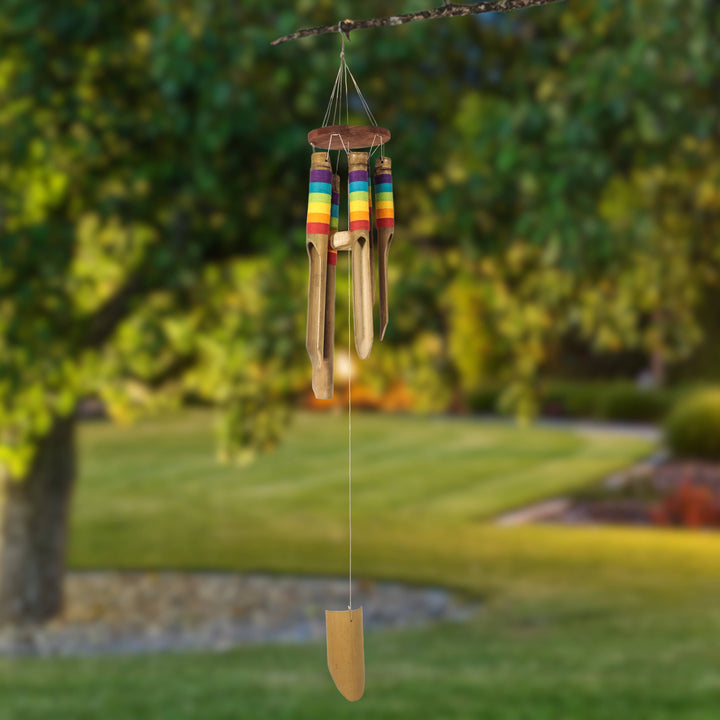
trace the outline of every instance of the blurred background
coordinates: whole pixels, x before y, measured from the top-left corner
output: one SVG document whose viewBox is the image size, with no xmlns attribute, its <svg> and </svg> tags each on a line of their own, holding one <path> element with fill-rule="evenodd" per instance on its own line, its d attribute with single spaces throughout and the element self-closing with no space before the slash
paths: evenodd
<svg viewBox="0 0 720 720">
<path fill-rule="evenodd" d="M 352 32 L 346 57 L 380 125 L 392 130 L 396 231 L 390 256 L 390 325 L 366 362 L 347 355 L 347 258 L 338 262 L 335 399 L 315 401 L 305 343 L 308 131 L 321 125 L 339 63 L 340 36 L 331 34 L 271 47 L 270 40 L 303 27 L 429 9 L 420 2 L 150 0 L 58 3 L 4 0 L 0 17 L 0 356 L 0 718 L 213 718 L 417 717 L 579 720 L 715 718 L 720 697 L 719 611 L 720 571 L 720 169 L 720 7 L 711 0 L 596 0 Z M 359 706 L 345 705 L 327 676 L 321 622 L 330 586 L 303 585 L 305 577 L 342 577 L 347 570 L 347 372 L 353 376 L 355 560 L 358 602 L 386 604 L 385 581 L 439 590 L 411 620 L 404 606 L 370 615 L 366 638 L 367 694 Z M 436 611 L 439 596 L 457 610 Z"/>
</svg>

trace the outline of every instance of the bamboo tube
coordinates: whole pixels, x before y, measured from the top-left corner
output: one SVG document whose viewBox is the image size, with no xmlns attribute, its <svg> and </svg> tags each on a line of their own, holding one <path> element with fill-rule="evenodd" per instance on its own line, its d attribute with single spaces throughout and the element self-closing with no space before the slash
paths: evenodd
<svg viewBox="0 0 720 720">
<path fill-rule="evenodd" d="M 376 273 L 376 263 L 375 258 L 377 245 L 373 220 L 373 191 L 372 175 L 370 163 L 368 163 L 368 193 L 369 203 L 370 239 L 371 276 L 372 278 L 372 303 L 374 308 L 377 296 Z"/>
<path fill-rule="evenodd" d="M 394 235 L 394 208 L 392 178 L 392 163 L 389 157 L 381 157 L 376 160 L 375 171 L 375 216 L 378 257 L 379 278 L 380 336 L 382 340 L 386 331 L 389 319 L 388 274 L 389 251 Z"/>
<path fill-rule="evenodd" d="M 350 152 L 349 157 L 349 202 L 350 230 L 346 232 L 338 232 L 333 239 L 332 247 L 338 250 L 349 250 L 352 254 L 351 260 L 352 266 L 353 314 L 355 345 L 360 358 L 364 359 L 369 356 L 373 342 L 373 314 L 371 258 L 368 171 L 368 152 Z"/>
<path fill-rule="evenodd" d="M 325 294 L 324 335 L 322 356 L 320 362 L 313 366 L 313 376 L 312 385 L 315 397 L 319 399 L 332 399 L 334 392 L 334 358 L 335 324 L 336 274 L 337 253 L 332 247 L 332 240 L 338 228 L 340 181 L 340 176 L 334 173 L 332 181 L 332 199 L 329 244 L 327 256 L 327 268 Z"/>
<path fill-rule="evenodd" d="M 332 172 L 326 152 L 315 152 L 311 156 L 310 187 L 306 231 L 306 241 L 309 263 L 308 306 L 306 337 L 306 346 L 314 370 L 322 360 L 324 348 L 325 326 L 327 269 L 331 211 L 331 194 Z"/>
</svg>

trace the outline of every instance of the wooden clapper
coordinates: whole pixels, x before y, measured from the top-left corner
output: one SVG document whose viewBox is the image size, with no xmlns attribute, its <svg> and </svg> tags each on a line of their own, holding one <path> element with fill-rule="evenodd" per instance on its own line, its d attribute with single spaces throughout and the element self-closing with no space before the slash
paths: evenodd
<svg viewBox="0 0 720 720">
<path fill-rule="evenodd" d="M 337 251 L 350 252 L 348 271 L 351 276 L 352 298 L 348 303 L 352 310 L 354 344 L 360 359 L 366 359 L 371 352 L 374 336 L 374 303 L 379 294 L 380 339 L 384 337 L 388 322 L 388 255 L 394 232 L 394 209 L 391 159 L 384 155 L 384 144 L 390 140 L 390 131 L 378 126 L 345 61 L 343 41 L 339 70 L 322 126 L 308 133 L 308 140 L 312 147 L 306 235 L 309 265 L 308 305 L 306 345 L 312 365 L 312 388 L 317 399 L 331 399 L 334 391 L 335 296 Z M 347 610 L 326 611 L 327 656 L 330 673 L 339 691 L 349 701 L 358 701 L 364 693 L 365 677 L 362 607 L 352 608 L 352 541 L 349 541 L 349 601 Z M 357 125 L 350 123 L 347 98 L 348 79 L 351 80 L 371 124 Z M 340 160 L 347 158 L 347 229 L 339 230 L 341 186 Z M 352 463 L 348 461 L 349 537 L 352 538 Z M 348 415 L 351 416 L 351 370 L 348 382 Z M 349 421 L 349 461 L 351 457 L 351 425 Z M 370 158 L 379 151 L 373 166 Z"/>
</svg>

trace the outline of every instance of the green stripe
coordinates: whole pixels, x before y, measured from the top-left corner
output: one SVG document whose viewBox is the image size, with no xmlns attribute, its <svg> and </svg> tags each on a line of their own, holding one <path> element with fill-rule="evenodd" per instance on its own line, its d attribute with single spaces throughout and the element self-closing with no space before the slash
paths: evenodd
<svg viewBox="0 0 720 720">
<path fill-rule="evenodd" d="M 309 202 L 315 202 L 322 203 L 330 205 L 331 203 L 331 195 L 323 193 L 309 193 Z"/>
</svg>

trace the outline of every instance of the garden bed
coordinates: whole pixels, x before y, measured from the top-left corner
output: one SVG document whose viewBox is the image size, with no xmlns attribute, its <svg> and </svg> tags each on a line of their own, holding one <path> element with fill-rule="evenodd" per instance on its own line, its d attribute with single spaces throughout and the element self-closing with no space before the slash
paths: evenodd
<svg viewBox="0 0 720 720">
<path fill-rule="evenodd" d="M 52 656 L 127 654 L 196 650 L 225 650 L 239 645 L 320 641 L 324 639 L 324 609 L 343 610 L 348 606 L 348 579 L 216 572 L 131 572 L 93 571 L 71 573 L 67 581 L 66 608 L 62 617 L 44 626 L 8 627 L 0 630 L 0 655 L 21 656 L 33 655 Z M 437 621 L 464 621 L 479 609 L 478 603 L 463 600 L 452 592 L 439 588 L 417 587 L 398 583 L 359 581 L 353 583 L 353 607 L 362 606 L 366 630 L 418 627 Z"/>
<path fill-rule="evenodd" d="M 517 525 L 532 522 L 556 522 L 570 524 L 609 524 L 675 526 L 697 528 L 720 528 L 720 462 L 670 460 L 657 456 L 648 461 L 634 466 L 626 471 L 612 475 L 599 485 L 566 497 L 555 498 L 504 514 L 497 519 L 500 525 Z"/>
</svg>

